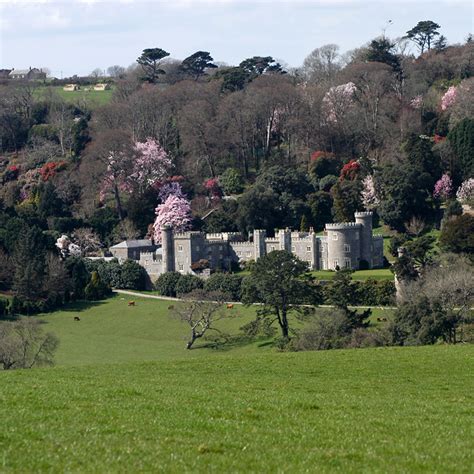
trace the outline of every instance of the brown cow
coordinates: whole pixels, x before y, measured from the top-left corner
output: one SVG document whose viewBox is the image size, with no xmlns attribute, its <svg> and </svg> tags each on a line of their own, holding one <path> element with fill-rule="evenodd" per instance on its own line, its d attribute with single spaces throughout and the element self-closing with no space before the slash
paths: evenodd
<svg viewBox="0 0 474 474">
<path fill-rule="evenodd" d="M 128 306 L 135 306 L 135 301 L 129 301 L 128 304 Z"/>
</svg>

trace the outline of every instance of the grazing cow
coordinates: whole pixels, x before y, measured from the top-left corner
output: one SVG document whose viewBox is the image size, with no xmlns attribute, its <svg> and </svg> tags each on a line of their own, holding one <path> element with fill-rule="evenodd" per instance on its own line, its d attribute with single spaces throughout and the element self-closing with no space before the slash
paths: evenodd
<svg viewBox="0 0 474 474">
<path fill-rule="evenodd" d="M 377 317 L 377 321 L 380 322 L 386 322 L 387 320 L 387 318 L 383 317 Z"/>
<path fill-rule="evenodd" d="M 168 310 L 174 310 L 174 305 L 170 305 L 169 307 L 168 305 Z"/>
<path fill-rule="evenodd" d="M 232 304 L 228 304 L 226 305 L 227 309 L 233 309 L 234 305 Z"/>
<path fill-rule="evenodd" d="M 128 304 L 128 306 L 135 306 L 135 301 L 129 301 Z"/>
<path fill-rule="evenodd" d="M 80 321 L 80 317 L 79 316 L 75 316 L 74 319 L 74 321 Z"/>
</svg>

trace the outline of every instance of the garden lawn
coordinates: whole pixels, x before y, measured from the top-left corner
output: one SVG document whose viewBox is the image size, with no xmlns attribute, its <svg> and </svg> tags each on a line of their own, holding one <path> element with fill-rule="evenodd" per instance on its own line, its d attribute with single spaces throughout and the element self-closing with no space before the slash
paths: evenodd
<svg viewBox="0 0 474 474">
<path fill-rule="evenodd" d="M 385 472 L 473 472 L 473 345 L 411 348 L 392 348 L 296 353 L 276 353 L 218 356 L 210 352 L 200 359 L 25 370 L 0 373 L 0 472 L 6 472 Z"/>
<path fill-rule="evenodd" d="M 113 88 L 105 91 L 93 91 L 95 90 L 87 91 L 84 88 L 77 91 L 64 91 L 62 86 L 42 86 L 34 93 L 39 96 L 43 94 L 47 94 L 48 90 L 52 90 L 67 102 L 81 106 L 85 106 L 90 109 L 94 109 L 107 104 L 112 100 Z"/>
<path fill-rule="evenodd" d="M 389 268 L 385 268 L 381 269 L 360 270 L 352 272 L 352 279 L 364 281 L 369 279 L 378 280 L 394 280 L 394 275 Z M 316 278 L 320 280 L 332 280 L 336 273 L 335 271 L 325 270 L 319 270 L 317 271 L 312 271 L 311 274 Z"/>
</svg>

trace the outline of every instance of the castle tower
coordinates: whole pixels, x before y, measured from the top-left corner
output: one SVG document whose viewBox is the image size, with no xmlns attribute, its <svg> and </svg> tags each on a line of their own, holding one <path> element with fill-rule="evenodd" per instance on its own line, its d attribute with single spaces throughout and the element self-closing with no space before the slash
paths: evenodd
<svg viewBox="0 0 474 474">
<path fill-rule="evenodd" d="M 291 252 L 291 231 L 287 228 L 283 230 L 280 229 L 278 232 L 279 248 L 279 250 L 286 250 L 287 252 Z"/>
<path fill-rule="evenodd" d="M 174 241 L 173 232 L 171 226 L 167 225 L 163 225 L 161 228 L 162 238 L 162 255 L 163 269 L 163 273 L 175 271 L 174 245 Z"/>
<path fill-rule="evenodd" d="M 255 256 L 255 260 L 265 255 L 266 253 L 266 241 L 265 243 L 266 235 L 266 231 L 264 230 L 259 230 L 255 229 L 253 233 L 254 251 Z"/>
<path fill-rule="evenodd" d="M 368 264 L 368 268 L 373 268 L 372 249 L 372 212 L 355 212 L 355 222 L 361 225 L 360 234 L 360 259 L 365 260 Z"/>
<path fill-rule="evenodd" d="M 333 270 L 340 269 L 358 269 L 360 257 L 360 237 L 361 225 L 358 223 L 335 223 L 333 224 L 326 224 L 327 240 L 327 269 Z"/>
</svg>

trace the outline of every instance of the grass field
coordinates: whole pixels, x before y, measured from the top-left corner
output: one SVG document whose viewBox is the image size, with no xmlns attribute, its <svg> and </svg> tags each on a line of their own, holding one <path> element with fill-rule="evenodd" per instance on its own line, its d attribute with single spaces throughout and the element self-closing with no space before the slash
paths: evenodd
<svg viewBox="0 0 474 474">
<path fill-rule="evenodd" d="M 357 280 L 364 281 L 369 279 L 380 280 L 394 280 L 394 275 L 389 268 L 384 269 L 359 270 L 352 273 L 352 279 Z M 332 280 L 337 272 L 326 270 L 312 271 L 311 273 L 314 277 L 321 280 Z"/>
<path fill-rule="evenodd" d="M 419 348 L 393 348 L 302 353 L 276 353 L 216 356 L 211 354 L 201 359 L 44 369 L 0 373 L 0 417 L 2 424 L 0 435 L 0 472 L 11 472 L 367 472 L 473 472 L 472 408 L 473 378 L 473 346 L 437 346 Z"/>
<path fill-rule="evenodd" d="M 233 354 L 252 354 L 256 355 L 274 350 L 265 340 L 256 342 L 233 344 L 218 349 L 210 348 L 208 341 L 198 341 L 195 350 L 188 351 L 184 349 L 187 333 L 187 326 L 171 317 L 167 308 L 173 302 L 132 297 L 137 302 L 135 307 L 127 307 L 127 301 L 131 298 L 117 296 L 103 302 L 91 303 L 84 302 L 70 305 L 67 309 L 50 314 L 39 316 L 45 323 L 45 329 L 54 333 L 60 338 L 60 345 L 56 358 L 57 365 L 64 366 L 104 363 L 202 358 L 210 355 Z M 232 316 L 220 321 L 217 326 L 221 331 L 237 336 L 240 327 L 254 317 L 254 309 L 236 305 L 228 314 Z M 382 315 L 388 317 L 392 314 L 391 310 L 373 309 L 373 320 Z M 78 322 L 73 319 L 77 314 L 82 319 Z"/>
<path fill-rule="evenodd" d="M 93 109 L 109 103 L 112 97 L 113 89 L 102 91 L 87 91 L 83 89 L 76 91 L 64 91 L 62 86 L 44 86 L 37 89 L 36 94 L 39 96 L 47 94 L 51 90 L 58 94 L 62 98 L 66 101 L 81 106 L 85 106 L 90 109 Z"/>
</svg>

